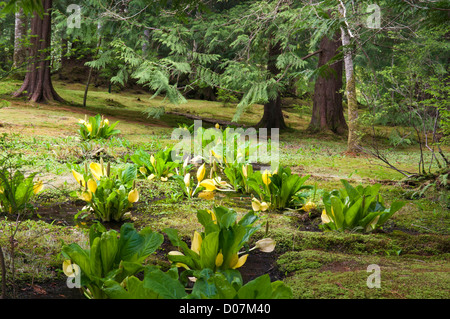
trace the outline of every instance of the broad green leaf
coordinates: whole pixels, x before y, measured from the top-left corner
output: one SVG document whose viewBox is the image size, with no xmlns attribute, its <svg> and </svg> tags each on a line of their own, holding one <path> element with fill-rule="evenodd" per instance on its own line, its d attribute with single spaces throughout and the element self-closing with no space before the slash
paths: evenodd
<svg viewBox="0 0 450 319">
<path fill-rule="evenodd" d="M 215 262 L 217 254 L 219 250 L 219 232 L 214 232 L 207 235 L 203 239 L 202 244 L 200 250 L 200 255 L 201 267 L 204 268 L 215 269 Z"/>
<path fill-rule="evenodd" d="M 276 281 L 271 283 L 272 289 L 272 294 L 271 299 L 292 299 L 293 297 L 292 289 L 283 282 L 281 281 Z"/>
<path fill-rule="evenodd" d="M 152 291 L 156 294 L 158 299 L 180 299 L 186 297 L 186 293 L 183 285 L 179 281 L 175 279 L 170 275 L 161 271 L 162 270 L 152 267 L 147 267 L 145 270 L 143 285 L 143 287 Z"/>
<path fill-rule="evenodd" d="M 238 292 L 239 299 L 271 299 L 272 295 L 272 288 L 269 275 L 265 274 L 249 282 L 243 286 L 241 288 Z"/>
</svg>

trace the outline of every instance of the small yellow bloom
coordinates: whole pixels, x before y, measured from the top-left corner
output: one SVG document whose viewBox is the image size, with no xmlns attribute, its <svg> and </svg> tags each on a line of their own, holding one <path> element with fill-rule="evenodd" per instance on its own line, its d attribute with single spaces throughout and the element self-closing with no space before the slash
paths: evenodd
<svg viewBox="0 0 450 319">
<path fill-rule="evenodd" d="M 101 164 L 92 162 L 93 163 L 90 163 L 89 167 L 93 176 L 98 180 L 100 180 L 102 176 L 106 176 L 106 172 L 104 168 L 102 170 L 102 166 Z"/>
<path fill-rule="evenodd" d="M 246 179 L 248 174 L 247 170 L 247 167 L 248 166 L 244 165 L 243 164 L 242 168 L 243 175 Z"/>
<path fill-rule="evenodd" d="M 325 208 L 322 212 L 321 217 L 321 219 L 324 225 L 325 224 L 330 223 L 331 221 L 328 215 L 327 214 Z"/>
<path fill-rule="evenodd" d="M 207 211 L 211 216 L 213 222 L 217 224 L 217 218 L 214 212 L 210 210 L 207 210 Z"/>
<path fill-rule="evenodd" d="M 317 206 L 314 202 L 310 201 L 308 202 L 303 206 L 303 210 L 306 212 L 310 212 L 313 209 L 317 208 Z"/>
<path fill-rule="evenodd" d="M 92 198 L 92 193 L 88 191 L 83 191 L 80 197 L 80 199 L 81 199 L 87 202 L 91 202 Z"/>
<path fill-rule="evenodd" d="M 269 207 L 269 205 L 265 202 L 260 202 L 255 198 L 253 198 L 252 201 L 252 208 L 255 212 L 260 211 L 266 211 Z"/>
<path fill-rule="evenodd" d="M 216 187 L 214 181 L 210 179 L 205 179 L 207 180 L 203 180 L 200 184 L 200 186 L 204 187 L 206 190 L 207 191 L 212 191 L 216 190 Z"/>
<path fill-rule="evenodd" d="M 216 257 L 215 262 L 216 267 L 220 267 L 223 263 L 223 256 L 222 252 L 219 252 Z"/>
<path fill-rule="evenodd" d="M 43 188 L 43 182 L 39 180 L 38 180 L 36 184 L 34 184 L 33 189 L 34 194 L 36 194 L 40 192 Z"/>
<path fill-rule="evenodd" d="M 202 242 L 202 238 L 200 234 L 196 231 L 195 230 L 191 245 L 191 250 L 197 253 L 198 254 L 200 254 L 200 251 Z"/>
<path fill-rule="evenodd" d="M 199 168 L 197 172 L 197 179 L 199 183 L 202 181 L 205 175 L 206 171 L 205 167 L 205 163 L 203 163 Z"/>
<path fill-rule="evenodd" d="M 87 123 L 85 124 L 88 131 L 91 132 L 92 132 L 92 125 L 89 123 Z"/>
<path fill-rule="evenodd" d="M 89 179 L 87 183 L 87 186 L 90 192 L 91 191 L 92 193 L 96 193 L 95 192 L 97 188 L 97 182 L 95 180 L 91 179 Z"/>
<path fill-rule="evenodd" d="M 168 177 L 161 177 L 161 181 L 165 182 L 168 181 Z"/>
<path fill-rule="evenodd" d="M 139 168 L 139 171 L 144 175 L 148 174 L 147 173 L 147 171 L 146 167 L 143 166 Z"/>
<path fill-rule="evenodd" d="M 155 174 L 151 174 L 146 178 L 149 180 L 151 180 L 155 178 Z"/>
<path fill-rule="evenodd" d="M 139 199 L 139 194 L 137 189 L 136 188 L 132 190 L 131 190 L 128 195 L 128 201 L 131 203 L 137 202 Z"/>
<path fill-rule="evenodd" d="M 265 185 L 269 185 L 271 182 L 270 177 L 273 176 L 269 173 L 268 169 L 267 171 L 266 169 L 262 175 L 262 180 Z"/>
<path fill-rule="evenodd" d="M 216 122 L 215 127 L 216 129 L 220 129 L 220 125 L 217 123 Z"/>
<path fill-rule="evenodd" d="M 238 257 L 238 254 L 234 254 L 230 262 L 230 268 L 232 269 L 236 269 L 242 267 L 245 263 L 247 259 L 248 255 L 249 254 L 246 254 L 240 257 Z"/>
<path fill-rule="evenodd" d="M 184 178 L 184 182 L 186 187 L 189 187 L 190 185 L 190 173 L 187 173 Z"/>
<path fill-rule="evenodd" d="M 79 271 L 77 267 L 73 267 L 71 260 L 64 260 L 62 265 L 63 271 L 66 276 L 73 276 L 74 274 L 77 275 Z"/>
<path fill-rule="evenodd" d="M 79 173 L 73 170 L 72 169 L 72 173 L 74 177 L 78 184 L 82 186 L 83 188 L 85 185 L 85 181 L 83 175 L 82 175 Z"/>
<path fill-rule="evenodd" d="M 0 185 L 0 194 L 3 194 L 4 193 L 4 189 L 3 186 Z"/>
<path fill-rule="evenodd" d="M 109 120 L 108 119 L 104 119 L 103 123 L 105 124 L 103 125 L 109 125 Z"/>
<path fill-rule="evenodd" d="M 150 161 L 153 167 L 155 167 L 156 163 L 156 160 L 154 156 L 152 155 L 151 154 Z"/>
</svg>

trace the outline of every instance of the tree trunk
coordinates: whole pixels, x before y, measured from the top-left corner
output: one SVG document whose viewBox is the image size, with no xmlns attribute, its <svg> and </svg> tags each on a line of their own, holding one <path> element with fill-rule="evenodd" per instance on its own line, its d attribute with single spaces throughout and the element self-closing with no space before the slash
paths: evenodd
<svg viewBox="0 0 450 319">
<path fill-rule="evenodd" d="M 325 131 L 329 130 L 339 134 L 344 134 L 348 129 L 343 112 L 341 88 L 342 88 L 342 71 L 343 65 L 341 60 L 329 65 L 327 70 L 324 74 L 320 74 L 316 81 L 314 92 L 312 118 L 308 129 L 312 131 Z M 322 67 L 328 63 L 331 59 L 337 55 L 340 44 L 339 34 L 336 34 L 334 39 L 330 39 L 326 36 L 323 37 L 319 45 L 320 52 L 318 64 L 318 68 Z"/>
<path fill-rule="evenodd" d="M 285 123 L 282 111 L 281 104 L 281 96 L 280 91 L 276 98 L 270 100 L 264 104 L 264 112 L 262 118 L 256 126 L 258 127 L 271 128 L 276 128 L 283 129 L 287 127 Z M 275 76 L 281 72 L 276 66 L 276 62 L 278 57 L 281 53 L 281 43 L 277 43 L 275 44 L 269 43 L 269 50 L 268 63 L 267 68 L 271 75 Z"/>
<path fill-rule="evenodd" d="M 52 84 L 50 70 L 50 54 L 51 32 L 51 18 L 52 0 L 42 0 L 44 12 L 42 20 L 37 13 L 34 13 L 31 22 L 31 37 L 30 60 L 24 81 L 20 89 L 13 94 L 17 97 L 26 94 L 30 101 L 43 103 L 54 100 L 62 102 L 64 101 L 55 91 Z"/>
<path fill-rule="evenodd" d="M 348 107 L 348 130 L 347 153 L 359 153 L 358 123 L 358 110 L 356 94 L 356 89 L 354 72 L 353 61 L 353 54 L 350 45 L 351 44 L 349 30 L 341 26 L 341 35 L 344 54 L 344 64 L 346 80 L 346 92 Z M 341 16 L 345 19 L 345 7 L 339 7 Z"/>
<path fill-rule="evenodd" d="M 15 26 L 14 45 L 13 68 L 19 68 L 25 63 L 26 59 L 26 48 L 24 42 L 26 34 L 27 28 L 27 20 L 22 8 L 20 8 L 15 14 Z"/>
</svg>

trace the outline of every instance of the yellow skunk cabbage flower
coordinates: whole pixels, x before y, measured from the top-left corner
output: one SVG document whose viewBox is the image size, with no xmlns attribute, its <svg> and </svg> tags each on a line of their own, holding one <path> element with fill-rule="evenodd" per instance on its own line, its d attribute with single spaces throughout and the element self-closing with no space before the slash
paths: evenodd
<svg viewBox="0 0 450 319">
<path fill-rule="evenodd" d="M 139 168 L 139 171 L 144 175 L 148 174 L 147 173 L 147 171 L 146 167 L 143 166 Z"/>
<path fill-rule="evenodd" d="M 131 190 L 128 195 L 128 201 L 131 203 L 137 202 L 139 199 L 139 194 L 137 189 L 136 188 L 132 190 Z"/>
<path fill-rule="evenodd" d="M 83 175 L 82 175 L 79 173 L 73 170 L 72 169 L 72 173 L 74 177 L 78 184 L 82 186 L 83 187 L 85 187 L 85 181 Z"/>
<path fill-rule="evenodd" d="M 103 121 L 104 125 L 109 125 L 109 120 L 108 119 L 104 119 Z"/>
<path fill-rule="evenodd" d="M 3 194 L 4 193 L 4 189 L 3 186 L 0 185 L 0 194 Z"/>
<path fill-rule="evenodd" d="M 43 188 L 43 182 L 39 180 L 34 184 L 33 189 L 34 194 L 36 194 L 40 192 Z"/>
<path fill-rule="evenodd" d="M 269 207 L 269 205 L 265 202 L 260 202 L 255 198 L 253 198 L 252 201 L 252 208 L 255 212 L 260 211 L 266 211 Z"/>
<path fill-rule="evenodd" d="M 153 167 L 155 167 L 156 163 L 156 160 L 154 156 L 152 155 L 151 154 L 150 161 Z"/>
<path fill-rule="evenodd" d="M 243 164 L 242 168 L 243 175 L 246 179 L 248 174 L 247 170 L 247 167 L 248 166 L 244 165 Z"/>
<path fill-rule="evenodd" d="M 210 179 L 206 179 L 201 182 L 200 185 L 201 186 L 206 188 L 206 191 L 212 191 L 216 190 L 216 187 L 214 181 Z"/>
<path fill-rule="evenodd" d="M 215 127 L 216 129 L 220 129 L 220 125 L 217 123 L 216 122 Z"/>
<path fill-rule="evenodd" d="M 313 209 L 317 208 L 317 206 L 314 202 L 310 201 L 308 202 L 303 206 L 303 210 L 306 212 L 310 212 Z"/>
<path fill-rule="evenodd" d="M 73 266 L 71 260 L 64 260 L 62 266 L 64 274 L 69 277 L 69 276 L 78 275 L 79 269 Z"/>
<path fill-rule="evenodd" d="M 80 199 L 81 199 L 87 202 L 91 202 L 92 198 L 92 193 L 88 191 L 83 191 L 80 197 Z"/>
<path fill-rule="evenodd" d="M 210 210 L 207 210 L 207 211 L 211 216 L 214 223 L 217 224 L 217 218 L 214 212 Z"/>
<path fill-rule="evenodd" d="M 155 174 L 151 174 L 146 178 L 149 180 L 151 180 L 155 178 Z"/>
<path fill-rule="evenodd" d="M 96 193 L 95 192 L 97 188 L 97 182 L 95 180 L 91 179 L 89 179 L 87 183 L 88 190 L 92 192 L 92 193 Z"/>
<path fill-rule="evenodd" d="M 202 181 L 205 175 L 206 171 L 205 167 L 205 163 L 203 163 L 199 168 L 197 172 L 197 179 L 199 183 Z"/>
<path fill-rule="evenodd" d="M 190 185 L 190 173 L 187 173 L 184 178 L 184 182 L 186 187 L 189 187 Z"/>
<path fill-rule="evenodd" d="M 325 224 L 330 223 L 331 221 L 328 215 L 327 214 L 325 208 L 322 212 L 321 217 L 321 219 L 324 225 Z"/>
<path fill-rule="evenodd" d="M 236 255 L 233 255 L 230 261 L 230 265 L 229 265 L 231 269 L 236 269 L 242 267 L 245 263 L 247 259 L 248 255 L 249 254 L 246 254 L 240 257 L 238 257 L 238 254 L 234 254 Z"/>
<path fill-rule="evenodd" d="M 223 263 L 223 256 L 222 252 L 219 252 L 216 257 L 215 261 L 215 265 L 216 267 L 220 267 Z"/>
<path fill-rule="evenodd" d="M 270 176 L 273 176 L 267 171 L 269 170 L 265 170 L 263 174 L 262 175 L 262 180 L 264 184 L 268 186 L 271 183 Z"/>
<path fill-rule="evenodd" d="M 98 180 L 100 180 L 102 176 L 106 176 L 106 172 L 104 168 L 102 168 L 102 165 L 98 163 L 92 163 L 94 162 L 90 163 L 89 167 L 93 176 Z"/>
<path fill-rule="evenodd" d="M 202 242 L 202 238 L 200 234 L 196 231 L 195 230 L 191 245 L 191 250 L 197 253 L 198 254 L 200 254 L 200 250 Z"/>
<path fill-rule="evenodd" d="M 92 132 L 92 125 L 90 123 L 86 123 L 88 124 L 85 124 L 88 131 L 91 132 Z"/>
</svg>

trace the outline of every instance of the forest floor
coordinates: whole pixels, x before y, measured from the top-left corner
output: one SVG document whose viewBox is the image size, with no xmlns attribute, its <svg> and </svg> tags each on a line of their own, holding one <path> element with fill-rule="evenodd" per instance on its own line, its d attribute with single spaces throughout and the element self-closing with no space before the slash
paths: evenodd
<svg viewBox="0 0 450 319">
<path fill-rule="evenodd" d="M 310 214 L 295 210 L 267 214 L 270 224 L 268 235 L 278 242 L 274 253 L 253 253 L 241 269 L 245 282 L 267 272 L 273 280 L 282 280 L 292 288 L 295 298 L 326 298 L 363 299 L 378 298 L 401 299 L 429 299 L 450 297 L 450 223 L 448 201 L 448 190 L 431 186 L 423 193 L 404 181 L 403 175 L 381 165 L 379 161 L 365 154 L 353 156 L 346 154 L 346 139 L 332 134 L 311 134 L 305 131 L 309 122 L 308 103 L 304 101 L 292 101 L 284 111 L 289 129 L 280 135 L 280 164 L 301 175 L 311 175 L 306 184 L 317 185 L 319 198 L 321 190 L 329 191 L 341 187 L 340 179 L 347 179 L 352 185 L 382 183 L 381 194 L 388 203 L 394 200 L 403 200 L 408 203 L 388 221 L 383 230 L 369 234 L 324 232 L 319 229 L 321 206 Z M 83 97 L 84 85 L 55 82 L 56 91 L 66 100 L 67 104 L 33 104 L 21 99 L 13 99 L 9 96 L 21 83 L 16 81 L 5 81 L 0 84 L 0 98 L 9 101 L 0 111 L 0 141 L 12 151 L 22 153 L 23 166 L 26 171 L 38 172 L 38 177 L 45 182 L 45 190 L 37 200 L 35 213 L 22 221 L 15 238 L 15 287 L 8 283 L 9 293 L 15 288 L 17 298 L 83 298 L 79 291 L 67 288 L 62 270 L 61 244 L 75 242 L 85 246 L 90 218 L 73 220 L 83 203 L 69 194 L 77 188 L 68 163 L 81 162 L 83 157 L 97 162 L 100 156 L 106 161 L 119 165 L 138 148 L 156 151 L 174 143 L 171 139 L 172 130 L 180 124 L 191 124 L 192 120 L 173 114 L 163 114 L 158 119 L 150 118 L 143 114 L 144 110 L 163 106 L 165 110 L 227 121 L 231 120 L 235 109 L 218 102 L 190 100 L 186 104 L 172 105 L 160 98 L 150 99 L 150 95 L 141 90 L 129 90 L 118 93 L 109 93 L 101 88 L 90 88 L 87 108 L 80 107 Z M 167 227 L 176 228 L 185 239 L 191 238 L 193 232 L 200 229 L 195 213 L 198 209 L 209 208 L 213 205 L 221 205 L 233 208 L 241 215 L 251 210 L 249 197 L 218 194 L 210 200 L 198 199 L 180 200 L 175 196 L 177 184 L 167 181 L 143 181 L 139 184 L 141 199 L 131 210 L 131 220 L 136 227 L 149 226 L 157 232 Z M 104 114 L 110 122 L 119 121 L 120 136 L 105 142 L 92 144 L 90 149 L 82 149 L 77 134 L 77 120 L 99 113 Z M 394 148 L 389 143 L 390 127 L 376 127 L 375 134 L 363 140 L 376 140 L 392 162 L 406 170 L 415 171 L 420 154 L 417 144 Z M 367 269 L 372 263 L 381 267 L 381 288 L 369 288 L 366 281 L 371 274 Z M 0 221 L 0 245 L 7 247 L 6 238 L 15 222 L 5 215 Z M 245 125 L 254 125 L 261 118 L 262 106 L 255 106 L 243 116 Z M 155 256 L 155 262 L 164 267 L 169 265 L 163 253 Z M 264 230 L 259 230 L 251 241 L 255 241 L 264 237 Z M 165 240 L 161 252 L 169 251 L 171 243 Z M 9 266 L 11 262 L 8 249 L 5 253 Z M 120 225 L 108 225 L 116 229 Z M 443 150 L 448 154 L 450 147 Z"/>
</svg>

